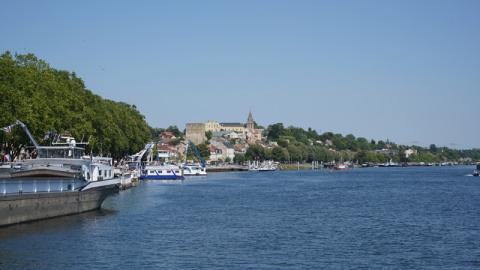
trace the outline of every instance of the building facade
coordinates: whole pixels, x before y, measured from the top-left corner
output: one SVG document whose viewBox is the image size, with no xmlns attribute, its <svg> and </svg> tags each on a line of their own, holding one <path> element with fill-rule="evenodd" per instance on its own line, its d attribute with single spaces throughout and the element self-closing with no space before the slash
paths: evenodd
<svg viewBox="0 0 480 270">
<path fill-rule="evenodd" d="M 206 132 L 210 131 L 211 132 L 217 132 L 221 131 L 221 126 L 219 122 L 209 120 L 209 121 L 206 122 L 205 125 Z"/>
<path fill-rule="evenodd" d="M 200 144 L 206 141 L 206 134 L 205 136 L 206 130 L 205 123 L 187 123 L 186 126 L 186 139 L 193 142 L 195 144 Z"/>
<path fill-rule="evenodd" d="M 205 123 L 205 127 L 206 131 L 215 132 L 219 132 L 223 131 L 230 132 L 234 132 L 238 133 L 245 134 L 245 125 L 241 123 L 221 123 L 214 121 L 209 121 Z"/>
<path fill-rule="evenodd" d="M 248 113 L 247 123 L 225 122 L 220 123 L 220 122 L 210 120 L 205 123 L 188 123 L 186 126 L 186 136 L 187 140 L 191 140 L 193 143 L 198 144 L 205 142 L 207 138 L 205 134 L 207 132 L 211 132 L 214 134 L 222 133 L 229 134 L 229 139 L 245 139 L 249 144 L 253 144 L 263 140 L 263 129 L 257 129 L 255 126 L 255 122 L 251 112 Z M 233 132 L 239 135 L 237 136 L 231 133 Z"/>
</svg>

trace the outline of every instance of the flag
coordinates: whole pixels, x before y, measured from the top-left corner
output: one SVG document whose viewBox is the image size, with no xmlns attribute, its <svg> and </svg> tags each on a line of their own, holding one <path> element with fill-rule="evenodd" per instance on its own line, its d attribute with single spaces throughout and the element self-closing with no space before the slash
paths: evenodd
<svg viewBox="0 0 480 270">
<path fill-rule="evenodd" d="M 7 133 L 10 133 L 12 130 L 13 125 L 12 125 L 2 128 L 3 131 Z"/>
</svg>

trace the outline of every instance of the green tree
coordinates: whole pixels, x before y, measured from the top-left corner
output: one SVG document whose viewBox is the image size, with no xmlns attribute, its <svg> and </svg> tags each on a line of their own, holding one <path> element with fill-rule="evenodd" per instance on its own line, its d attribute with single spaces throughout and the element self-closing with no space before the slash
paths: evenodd
<svg viewBox="0 0 480 270">
<path fill-rule="evenodd" d="M 208 146 L 204 143 L 197 145 L 196 146 L 196 147 L 200 155 L 204 160 L 208 160 L 210 157 L 210 150 Z M 195 160 L 199 162 L 200 160 L 196 154 L 194 150 L 190 145 L 188 151 L 187 155 L 187 159 L 191 160 Z"/>
<path fill-rule="evenodd" d="M 282 123 L 278 123 L 268 126 L 267 131 L 267 138 L 270 140 L 274 141 L 278 139 L 283 133 L 284 129 L 284 127 Z"/>
<path fill-rule="evenodd" d="M 42 143 L 43 134 L 48 131 L 54 131 L 58 133 L 68 132 L 79 140 L 91 138 L 86 152 L 101 153 L 115 157 L 119 157 L 139 151 L 151 136 L 152 132 L 144 118 L 133 105 L 104 99 L 88 90 L 82 80 L 73 72 L 53 69 L 44 61 L 37 58 L 32 54 L 12 56 L 8 51 L 0 56 L 0 105 L 2 109 L 0 116 L 0 126 L 6 126 L 18 119 L 26 123 L 34 137 Z M 31 144 L 24 135 L 10 137 L 15 145 Z"/>
<path fill-rule="evenodd" d="M 279 147 L 275 147 L 272 149 L 272 153 L 271 155 L 273 160 L 278 161 L 284 162 L 289 160 L 289 156 L 288 152 L 285 148 Z"/>
<path fill-rule="evenodd" d="M 245 162 L 246 160 L 245 155 L 243 154 L 237 153 L 239 154 L 235 154 L 234 159 L 234 163 L 241 164 Z"/>
<path fill-rule="evenodd" d="M 265 160 L 265 151 L 263 147 L 259 145 L 250 145 L 246 152 L 245 156 L 247 160 Z"/>
<path fill-rule="evenodd" d="M 182 133 L 178 128 L 176 125 L 172 125 L 170 126 L 165 130 L 171 132 L 177 137 L 182 137 L 183 134 Z"/>
<path fill-rule="evenodd" d="M 354 159 L 360 164 L 364 164 L 365 163 L 370 162 L 369 157 L 366 151 L 362 150 L 362 151 L 357 152 Z"/>
<path fill-rule="evenodd" d="M 299 146 L 295 145 L 289 145 L 287 149 L 289 154 L 290 160 L 294 162 L 302 162 L 304 161 L 302 153 L 302 149 Z"/>
<path fill-rule="evenodd" d="M 205 132 L 205 135 L 208 141 L 212 139 L 213 133 L 212 135 L 212 131 L 209 131 Z"/>
</svg>

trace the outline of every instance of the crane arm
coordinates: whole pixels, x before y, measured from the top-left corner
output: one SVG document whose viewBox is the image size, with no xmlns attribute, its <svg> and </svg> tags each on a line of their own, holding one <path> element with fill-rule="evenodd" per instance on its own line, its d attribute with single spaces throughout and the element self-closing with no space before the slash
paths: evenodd
<svg viewBox="0 0 480 270">
<path fill-rule="evenodd" d="M 30 139 L 32 143 L 35 147 L 36 148 L 40 147 L 39 146 L 38 144 L 31 133 L 28 128 L 24 123 L 19 120 L 16 120 L 16 124 L 21 126 L 27 135 Z"/>
<path fill-rule="evenodd" d="M 138 153 L 132 156 L 132 161 L 140 161 L 145 154 L 145 153 L 149 152 L 153 149 L 154 145 L 153 143 L 149 143 L 147 144 L 146 144 L 144 149 Z"/>
<path fill-rule="evenodd" d="M 7 127 L 0 129 L 6 131 L 6 132 L 10 132 L 11 128 L 18 125 L 21 126 L 24 131 L 27 135 L 34 146 L 36 148 L 40 147 L 39 146 L 37 142 L 34 138 L 33 136 L 26 125 L 22 122 L 19 120 L 15 120 L 17 121 L 13 124 Z"/>
<path fill-rule="evenodd" d="M 189 145 L 193 148 L 196 155 L 200 160 L 202 167 L 205 167 L 205 160 L 201 155 L 199 151 L 195 145 L 192 141 L 189 141 Z"/>
</svg>

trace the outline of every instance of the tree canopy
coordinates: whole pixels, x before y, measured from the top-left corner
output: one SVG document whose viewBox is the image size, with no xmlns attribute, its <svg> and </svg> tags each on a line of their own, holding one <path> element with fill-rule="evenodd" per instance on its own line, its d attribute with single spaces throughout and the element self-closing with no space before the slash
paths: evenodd
<svg viewBox="0 0 480 270">
<path fill-rule="evenodd" d="M 0 127 L 14 123 L 17 118 L 26 124 L 35 138 L 41 142 L 46 132 L 51 131 L 59 133 L 68 132 L 79 140 L 83 138 L 90 139 L 87 151 L 119 157 L 135 152 L 142 148 L 150 136 L 150 129 L 143 116 L 134 105 L 105 99 L 93 93 L 85 87 L 84 82 L 75 73 L 51 68 L 49 64 L 32 54 L 20 55 L 13 55 L 6 51 L 0 57 L 0 106 L 3 110 L 0 114 Z M 23 136 L 8 134 L 0 132 L 0 140 L 20 144 L 29 144 L 28 140 Z"/>
<path fill-rule="evenodd" d="M 438 147 L 433 144 L 426 148 L 418 146 L 406 146 L 393 143 L 388 140 L 368 140 L 362 137 L 356 137 L 351 134 L 344 135 L 337 133 L 327 132 L 320 134 L 316 131 L 310 128 L 306 129 L 292 126 L 286 127 L 281 123 L 276 123 L 267 127 L 266 134 L 268 140 L 277 142 L 278 146 L 271 150 L 267 149 L 259 149 L 255 146 L 252 150 L 247 151 L 246 158 L 251 159 L 272 159 L 278 161 L 303 162 L 308 162 L 316 160 L 328 162 L 331 161 L 348 160 L 355 161 L 359 163 L 383 163 L 391 159 L 397 162 L 432 162 L 455 161 L 462 159 L 469 158 L 473 160 L 480 160 L 480 149 L 462 150 L 450 149 L 446 147 Z M 405 150 L 410 149 L 416 149 L 416 153 L 406 158 Z"/>
</svg>

